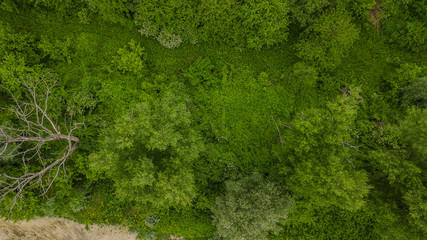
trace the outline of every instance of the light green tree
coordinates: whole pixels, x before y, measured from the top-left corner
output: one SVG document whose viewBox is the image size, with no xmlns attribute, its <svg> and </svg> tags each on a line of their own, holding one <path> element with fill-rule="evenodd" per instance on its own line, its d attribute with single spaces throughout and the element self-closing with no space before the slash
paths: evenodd
<svg viewBox="0 0 427 240">
<path fill-rule="evenodd" d="M 264 1 L 262 0 L 246 0 L 245 3 L 241 8 L 239 12 L 240 18 L 244 20 L 242 21 L 241 33 L 242 37 L 246 38 L 248 48 L 260 49 L 264 46 L 269 46 L 281 43 L 287 40 L 288 34 L 289 16 L 288 18 L 289 9 L 287 1 L 279 0 Z"/>
<path fill-rule="evenodd" d="M 170 92 L 166 92 L 161 99 L 153 103 L 144 102 L 136 104 L 125 114 L 117 120 L 115 124 L 105 131 L 100 144 L 100 151 L 91 155 L 92 168 L 95 173 L 103 173 L 114 182 L 117 196 L 123 200 L 134 201 L 140 204 L 148 204 L 156 209 L 167 208 L 173 206 L 178 208 L 190 204 L 195 195 L 194 180 L 191 168 L 192 162 L 197 159 L 204 146 L 202 141 L 198 134 L 191 128 L 192 118 L 183 99 Z"/>
<path fill-rule="evenodd" d="M 112 64 L 120 71 L 127 72 L 131 72 L 137 74 L 141 74 L 145 69 L 145 63 L 144 61 L 146 57 L 145 54 L 145 49 L 138 43 L 132 39 L 129 43 L 128 42 L 129 47 L 121 48 L 117 51 L 117 55 L 113 57 Z"/>
<path fill-rule="evenodd" d="M 276 224 L 286 220 L 288 213 L 293 206 L 293 201 L 289 196 L 283 195 L 279 187 L 266 179 L 259 173 L 255 173 L 236 181 L 231 181 L 226 182 L 226 190 L 225 195 L 218 197 L 212 210 L 214 214 L 214 222 L 216 226 L 218 235 L 224 239 L 237 240 L 255 239 L 262 240 L 267 238 L 269 232 L 273 232 L 277 233 L 281 228 Z"/>
</svg>

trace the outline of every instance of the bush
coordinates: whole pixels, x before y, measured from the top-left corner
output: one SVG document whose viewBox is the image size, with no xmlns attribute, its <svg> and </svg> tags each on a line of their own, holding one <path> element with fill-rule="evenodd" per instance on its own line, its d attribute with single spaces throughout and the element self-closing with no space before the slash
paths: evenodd
<svg viewBox="0 0 427 240">
<path fill-rule="evenodd" d="M 180 35 L 174 34 L 169 31 L 165 30 L 162 30 L 156 39 L 158 40 L 161 45 L 167 48 L 172 49 L 177 47 L 182 43 L 182 39 Z"/>
<path fill-rule="evenodd" d="M 113 63 L 118 70 L 121 71 L 126 72 L 141 73 L 145 68 L 145 61 L 144 63 L 145 55 L 145 49 L 138 44 L 133 40 L 132 39 L 129 43 L 129 48 L 120 48 L 117 52 L 118 55 L 113 57 Z"/>
<path fill-rule="evenodd" d="M 293 201 L 287 196 L 283 196 L 277 186 L 267 180 L 259 173 L 255 173 L 238 181 L 230 181 L 226 182 L 226 191 L 225 195 L 217 198 L 216 203 L 212 210 L 214 214 L 214 222 L 217 228 L 217 234 L 226 239 L 259 239 L 257 240 L 266 239 L 269 232 L 278 232 L 281 228 L 276 224 L 287 219 L 288 211 L 293 207 Z"/>
</svg>

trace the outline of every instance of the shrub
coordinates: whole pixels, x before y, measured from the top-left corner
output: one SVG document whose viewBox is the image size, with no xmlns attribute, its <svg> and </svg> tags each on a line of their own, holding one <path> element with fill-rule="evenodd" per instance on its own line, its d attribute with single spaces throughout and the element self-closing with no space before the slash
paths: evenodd
<svg viewBox="0 0 427 240">
<path fill-rule="evenodd" d="M 267 180 L 259 173 L 254 174 L 237 181 L 228 181 L 226 184 L 226 191 L 225 195 L 217 198 L 216 203 L 212 210 L 214 214 L 214 222 L 217 228 L 217 234 L 226 239 L 259 239 L 257 240 L 266 239 L 270 231 L 277 233 L 281 228 L 276 224 L 287 219 L 288 211 L 293 207 L 293 201 L 287 196 L 283 196 L 277 186 Z"/>
<path fill-rule="evenodd" d="M 180 35 L 174 34 L 167 30 L 162 30 L 158 36 L 156 38 L 161 45 L 167 48 L 172 49 L 177 47 L 182 43 L 182 39 Z"/>
</svg>

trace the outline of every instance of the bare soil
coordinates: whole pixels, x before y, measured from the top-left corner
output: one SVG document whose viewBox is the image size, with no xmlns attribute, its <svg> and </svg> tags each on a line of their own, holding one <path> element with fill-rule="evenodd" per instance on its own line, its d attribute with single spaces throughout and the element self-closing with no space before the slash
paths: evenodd
<svg viewBox="0 0 427 240">
<path fill-rule="evenodd" d="M 91 225 L 87 231 L 84 225 L 69 220 L 58 218 L 36 218 L 29 221 L 23 221 L 13 222 L 0 219 L 0 240 L 135 240 L 137 235 L 138 234 L 131 233 L 125 229 L 113 226 L 109 226 Z"/>
</svg>

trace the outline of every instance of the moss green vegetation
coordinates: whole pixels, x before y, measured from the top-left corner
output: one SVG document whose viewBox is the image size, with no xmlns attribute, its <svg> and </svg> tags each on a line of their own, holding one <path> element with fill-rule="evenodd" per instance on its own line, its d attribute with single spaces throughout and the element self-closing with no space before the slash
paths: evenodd
<svg viewBox="0 0 427 240">
<path fill-rule="evenodd" d="M 427 235 L 427 101 L 425 1 L 369 0 L 343 1 L 321 0 L 226 0 L 163 0 L 159 1 L 93 0 L 3 0 L 0 4 L 0 205 L 0 215 L 12 219 L 26 219 L 41 216 L 66 217 L 85 224 L 116 224 L 128 227 L 143 239 L 166 239 L 172 236 L 190 239 L 421 239 Z"/>
</svg>

